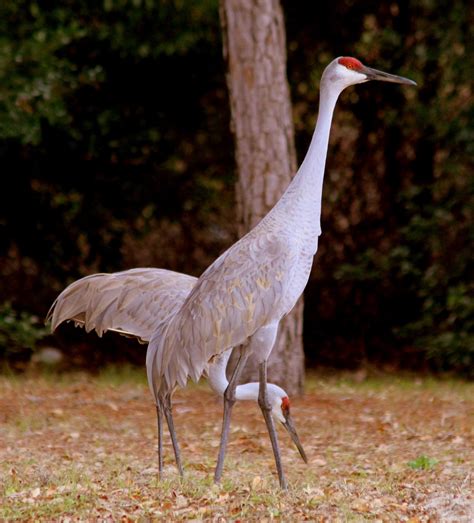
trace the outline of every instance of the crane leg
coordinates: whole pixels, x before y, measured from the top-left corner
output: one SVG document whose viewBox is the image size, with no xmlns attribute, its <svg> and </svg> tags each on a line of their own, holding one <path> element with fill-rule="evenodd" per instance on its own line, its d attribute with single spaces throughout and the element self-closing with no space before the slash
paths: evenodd
<svg viewBox="0 0 474 523">
<path fill-rule="evenodd" d="M 157 418 L 158 440 L 158 461 L 159 479 L 162 480 L 163 466 L 163 436 L 162 413 L 162 408 L 161 404 L 157 404 L 156 407 Z"/>
<path fill-rule="evenodd" d="M 242 348 L 238 362 L 224 394 L 224 408 L 222 428 L 219 452 L 214 477 L 214 482 L 216 483 L 220 482 L 222 475 L 226 449 L 228 438 L 232 408 L 235 402 L 235 392 L 239 378 L 247 360 L 249 354 L 246 348 Z"/>
<path fill-rule="evenodd" d="M 180 476 L 183 477 L 183 469 L 182 465 L 179 445 L 178 443 L 172 415 L 171 396 L 167 395 L 165 399 L 164 411 L 166 419 L 172 442 L 175 458 L 177 468 Z"/>
<path fill-rule="evenodd" d="M 265 359 L 259 366 L 259 393 L 258 402 L 265 420 L 270 438 L 275 459 L 276 466 L 279 478 L 280 486 L 283 490 L 287 490 L 288 488 L 282 465 L 280 452 L 277 435 L 274 424 L 272 414 L 271 415 L 272 408 L 269 402 L 267 394 L 267 363 Z"/>
</svg>

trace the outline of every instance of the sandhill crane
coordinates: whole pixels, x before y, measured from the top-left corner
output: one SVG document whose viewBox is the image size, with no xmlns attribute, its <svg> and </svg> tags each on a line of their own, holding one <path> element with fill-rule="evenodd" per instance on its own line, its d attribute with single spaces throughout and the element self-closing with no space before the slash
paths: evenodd
<svg viewBox="0 0 474 523">
<path fill-rule="evenodd" d="M 51 326 L 53 331 L 63 322 L 72 321 L 78 326 L 84 327 L 87 332 L 94 330 L 100 337 L 108 331 L 135 338 L 142 343 L 148 343 L 157 324 L 168 322 L 179 309 L 197 281 L 197 278 L 169 270 L 149 268 L 139 268 L 113 273 L 102 273 L 90 275 L 73 282 L 58 296 L 48 312 L 47 321 L 51 321 Z M 307 462 L 306 455 L 296 432 L 290 413 L 288 395 L 283 389 L 273 384 L 268 384 L 270 402 L 273 408 L 272 413 L 277 421 L 280 421 L 289 433 L 303 460 Z M 171 414 L 171 405 L 168 401 L 165 405 L 157 406 L 158 424 L 158 460 L 160 477 L 163 469 L 162 429 L 161 418 L 165 414 L 172 441 L 176 463 L 181 476 L 183 472 L 179 448 Z M 226 368 L 231 351 L 227 351 L 215 358 L 209 367 L 209 383 L 216 393 L 223 396 L 228 384 L 226 376 Z M 236 400 L 258 400 L 258 383 L 247 383 L 236 387 Z"/>
<path fill-rule="evenodd" d="M 321 78 L 319 112 L 317 123 L 309 149 L 301 166 L 283 196 L 257 226 L 226 251 L 201 275 L 180 307 L 168 320 L 156 324 L 148 346 L 146 362 L 148 382 L 157 406 L 158 428 L 161 436 L 161 413 L 165 413 L 173 437 L 171 406 L 171 396 L 177 386 L 185 386 L 189 377 L 196 380 L 233 347 L 242 346 L 240 357 L 229 383 L 224 383 L 224 411 L 220 446 L 214 478 L 217 483 L 221 478 L 230 424 L 231 409 L 237 398 L 237 382 L 250 353 L 255 354 L 259 368 L 258 402 L 266 422 L 272 445 L 281 488 L 288 489 L 282 466 L 267 384 L 266 363 L 275 341 L 279 322 L 293 307 L 306 286 L 321 232 L 320 221 L 323 178 L 332 116 L 339 94 L 348 86 L 373 80 L 415 85 L 413 81 L 364 66 L 359 60 L 351 57 L 338 57 L 327 66 Z M 176 451 L 178 442 L 172 441 Z"/>
<path fill-rule="evenodd" d="M 231 410 L 236 398 L 236 385 L 242 369 L 250 353 L 255 354 L 259 367 L 259 392 L 258 401 L 265 419 L 272 445 L 281 488 L 286 489 L 287 484 L 283 471 L 267 388 L 267 360 L 275 342 L 279 322 L 293 307 L 307 284 L 320 233 L 320 217 L 323 180 L 332 116 L 339 94 L 348 86 L 373 80 L 415 85 L 413 81 L 364 66 L 359 60 L 351 57 L 338 57 L 326 67 L 321 79 L 319 113 L 313 137 L 304 161 L 284 194 L 266 216 L 248 233 L 221 255 L 200 277 L 178 312 L 165 324 L 157 326 L 150 341 L 147 353 L 147 372 L 149 384 L 157 404 L 167 402 L 177 386 L 185 386 L 189 377 L 197 381 L 213 359 L 233 347 L 246 343 L 224 395 L 224 412 L 220 446 L 214 479 L 217 483 L 221 478 L 230 422 Z"/>
</svg>

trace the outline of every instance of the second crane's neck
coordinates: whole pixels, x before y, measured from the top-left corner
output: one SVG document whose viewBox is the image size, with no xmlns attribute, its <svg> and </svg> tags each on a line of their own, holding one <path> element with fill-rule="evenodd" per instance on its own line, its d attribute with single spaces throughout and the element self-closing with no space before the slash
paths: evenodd
<svg viewBox="0 0 474 523">
<path fill-rule="evenodd" d="M 232 351 L 228 350 L 215 357 L 208 370 L 208 376 L 211 387 L 218 395 L 223 396 L 226 389 L 229 383 L 226 376 L 226 367 Z M 236 387 L 236 400 L 255 399 L 258 397 L 258 388 L 248 387 L 244 385 L 240 385 Z"/>
<path fill-rule="evenodd" d="M 297 173 L 280 201 L 282 206 L 293 205 L 300 207 L 306 201 L 310 207 L 311 212 L 319 217 L 321 212 L 321 201 L 324 173 L 331 126 L 334 109 L 340 92 L 322 84 L 320 95 L 319 111 L 316 125 L 308 151 Z"/>
<path fill-rule="evenodd" d="M 210 366 L 208 372 L 209 382 L 214 392 L 223 397 L 229 383 L 226 376 L 226 367 L 232 351 L 228 350 L 216 357 Z M 236 386 L 236 400 L 257 400 L 259 393 L 259 383 L 255 382 L 251 382 Z M 281 388 L 274 384 L 268 383 L 267 388 L 269 394 L 280 394 L 280 396 L 284 396 L 287 394 Z"/>
</svg>

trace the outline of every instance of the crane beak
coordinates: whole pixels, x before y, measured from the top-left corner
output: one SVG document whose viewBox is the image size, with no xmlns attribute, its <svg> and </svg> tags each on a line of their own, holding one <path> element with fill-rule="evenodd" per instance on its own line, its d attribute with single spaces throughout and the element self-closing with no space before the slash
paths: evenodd
<svg viewBox="0 0 474 523">
<path fill-rule="evenodd" d="M 403 77 L 391 74 L 381 71 L 365 66 L 363 68 L 357 71 L 367 76 L 367 81 L 375 80 L 409 85 L 417 85 L 415 81 Z"/>
<path fill-rule="evenodd" d="M 298 450 L 302 459 L 306 463 L 308 463 L 307 457 L 305 452 L 300 441 L 289 412 L 285 416 L 285 422 L 282 422 L 283 426 L 285 427 Z"/>
</svg>

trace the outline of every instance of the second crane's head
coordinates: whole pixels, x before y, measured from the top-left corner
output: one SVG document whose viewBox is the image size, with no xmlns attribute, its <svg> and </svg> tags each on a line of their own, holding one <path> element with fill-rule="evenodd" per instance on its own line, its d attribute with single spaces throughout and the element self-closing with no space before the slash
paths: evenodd
<svg viewBox="0 0 474 523">
<path fill-rule="evenodd" d="M 374 80 L 395 83 L 411 85 L 417 85 L 414 81 L 403 77 L 383 72 L 363 65 L 358 59 L 351 57 L 338 57 L 329 64 L 324 71 L 321 82 L 321 88 L 329 88 L 339 93 L 348 86 Z"/>
<path fill-rule="evenodd" d="M 307 463 L 307 458 L 296 431 L 290 412 L 290 401 L 286 392 L 279 387 L 273 384 L 267 384 L 267 391 L 272 410 L 272 414 L 275 419 L 283 424 L 283 425 L 288 432 L 299 452 L 303 460 Z"/>
</svg>

